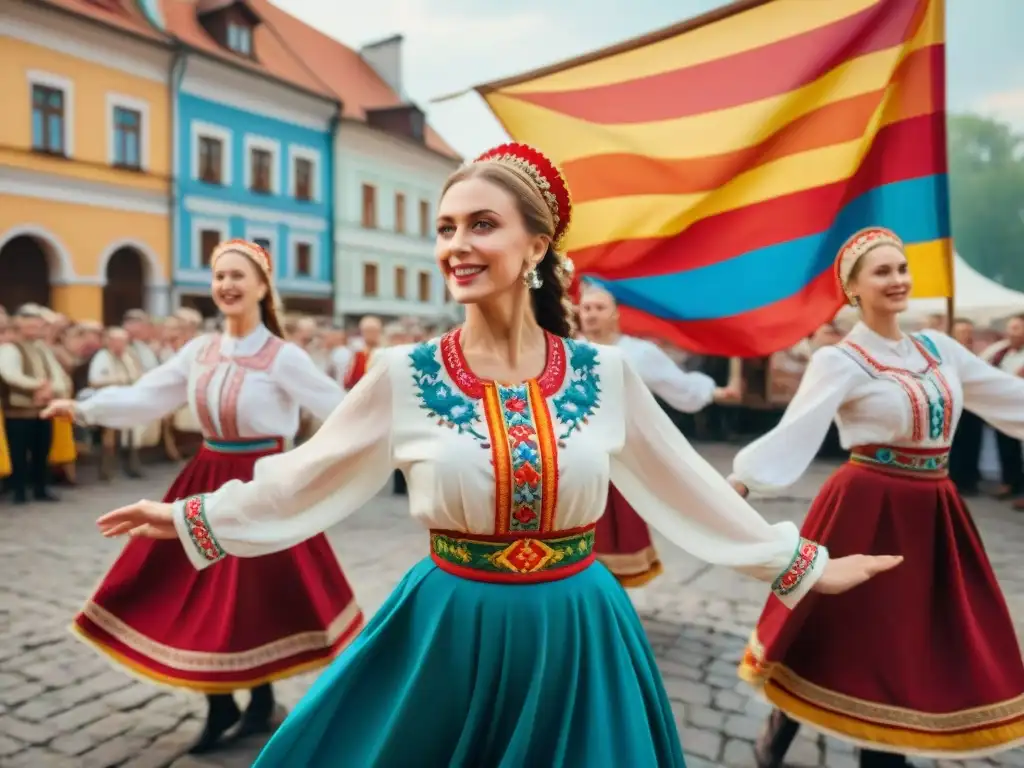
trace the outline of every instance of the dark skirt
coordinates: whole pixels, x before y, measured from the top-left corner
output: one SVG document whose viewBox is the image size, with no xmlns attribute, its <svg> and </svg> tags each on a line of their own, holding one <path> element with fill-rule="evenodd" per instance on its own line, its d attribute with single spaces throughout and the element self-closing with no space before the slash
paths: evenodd
<svg viewBox="0 0 1024 768">
<path fill-rule="evenodd" d="M 210 693 L 249 688 L 327 665 L 356 634 L 364 621 L 350 587 L 326 538 L 322 534 L 285 551 L 257 558 L 228 557 L 199 572 L 194 568 L 177 540 L 131 539 L 71 627 L 76 636 L 129 670 L 153 682 Z M 279 439 L 233 443 L 207 441 L 179 475 L 163 500 L 172 501 L 215 490 L 231 479 L 251 480 L 256 460 L 281 450 Z"/>
<path fill-rule="evenodd" d="M 643 628 L 626 593 L 599 562 L 564 579 L 541 583 L 489 583 L 460 577 L 440 568 L 430 557 L 414 566 L 357 638 L 321 676 L 264 749 L 253 768 L 405 768 L 410 765 L 461 768 L 543 766 L 555 768 L 683 768 L 684 761 L 673 713 Z"/>
<path fill-rule="evenodd" d="M 597 523 L 595 538 L 595 548 L 598 558 L 619 581 L 624 587 L 641 587 L 662 573 L 662 567 L 648 526 L 613 485 L 609 485 L 608 498 L 605 512 Z"/>
<path fill-rule="evenodd" d="M 826 544 L 833 558 L 858 553 L 904 555 L 903 564 L 838 597 L 810 594 L 791 612 L 773 596 L 768 600 L 740 668 L 740 676 L 762 690 L 767 699 L 792 718 L 865 748 L 945 759 L 963 759 L 1007 750 L 1024 742 L 1024 666 L 1011 616 L 974 524 L 952 482 L 944 477 L 901 475 L 876 467 L 848 463 L 835 472 L 819 492 L 803 525 L 802 536 Z"/>
</svg>

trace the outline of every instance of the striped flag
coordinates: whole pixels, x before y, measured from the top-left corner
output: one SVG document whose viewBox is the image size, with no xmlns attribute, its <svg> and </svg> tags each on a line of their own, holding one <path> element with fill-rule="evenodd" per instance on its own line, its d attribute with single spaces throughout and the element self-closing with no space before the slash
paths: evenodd
<svg viewBox="0 0 1024 768">
<path fill-rule="evenodd" d="M 842 241 L 859 228 L 876 225 L 892 228 L 906 240 L 917 297 L 952 296 L 952 249 L 949 229 L 945 127 L 944 9 L 942 0 L 748 0 L 634 41 L 540 71 L 476 88 L 512 137 L 538 147 L 563 167 L 574 197 L 574 217 L 566 245 L 580 272 L 604 284 L 620 302 L 625 332 L 662 338 L 699 353 L 759 357 L 789 346 L 835 315 L 843 300 L 830 272 L 833 258 Z"/>
</svg>

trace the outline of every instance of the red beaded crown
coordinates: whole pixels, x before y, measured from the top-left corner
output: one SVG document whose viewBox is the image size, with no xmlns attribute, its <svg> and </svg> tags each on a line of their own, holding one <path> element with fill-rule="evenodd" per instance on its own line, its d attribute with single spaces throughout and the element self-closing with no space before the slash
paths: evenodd
<svg viewBox="0 0 1024 768">
<path fill-rule="evenodd" d="M 211 255 L 210 263 L 213 267 L 219 258 L 227 252 L 239 252 L 251 260 L 263 273 L 269 281 L 272 277 L 272 262 L 269 253 L 259 244 L 242 239 L 232 239 L 221 243 L 216 247 Z"/>
<path fill-rule="evenodd" d="M 849 300 L 853 302 L 854 297 L 850 295 L 847 285 L 856 263 L 868 252 L 881 245 L 893 245 L 902 251 L 904 247 L 902 240 L 891 230 L 881 227 L 870 227 L 858 231 L 847 240 L 839 250 L 834 263 L 835 276 L 839 285 Z"/>
<path fill-rule="evenodd" d="M 554 225 L 553 241 L 557 250 L 570 224 L 572 212 L 572 203 L 568 185 L 560 169 L 542 153 L 534 148 L 522 143 L 507 143 L 494 148 L 480 155 L 474 162 L 495 162 L 507 166 L 518 173 L 537 189 L 545 201 L 551 213 Z"/>
</svg>

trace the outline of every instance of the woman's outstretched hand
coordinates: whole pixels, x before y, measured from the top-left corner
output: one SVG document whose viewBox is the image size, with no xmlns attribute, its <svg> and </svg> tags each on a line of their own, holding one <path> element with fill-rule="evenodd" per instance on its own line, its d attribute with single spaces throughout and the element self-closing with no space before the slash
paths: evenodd
<svg viewBox="0 0 1024 768">
<path fill-rule="evenodd" d="M 897 566 L 904 561 L 902 556 L 888 556 L 853 555 L 829 560 L 823 573 L 812 589 L 825 594 L 841 594 L 867 581 L 877 575 Z"/>
<path fill-rule="evenodd" d="M 140 501 L 115 510 L 104 515 L 96 521 L 104 537 L 113 537 L 127 535 L 158 539 L 173 539 L 177 537 L 172 515 L 174 505 L 146 500 Z"/>
</svg>

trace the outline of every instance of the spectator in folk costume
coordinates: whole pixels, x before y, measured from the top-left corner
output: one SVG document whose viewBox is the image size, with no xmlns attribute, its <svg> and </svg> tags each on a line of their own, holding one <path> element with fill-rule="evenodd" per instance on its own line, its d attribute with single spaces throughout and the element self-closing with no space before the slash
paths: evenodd
<svg viewBox="0 0 1024 768">
<path fill-rule="evenodd" d="M 615 300 L 607 290 L 595 285 L 584 284 L 579 307 L 581 332 L 587 341 L 617 347 L 650 390 L 673 408 L 683 413 L 695 413 L 711 403 L 730 403 L 740 400 L 739 384 L 720 388 L 712 378 L 702 373 L 684 371 L 652 342 L 624 335 L 620 331 L 618 310 Z M 595 536 L 595 547 L 599 560 L 627 587 L 643 586 L 661 573 L 662 569 L 648 526 L 614 486 L 610 484 L 605 514 L 598 521 Z"/>
<path fill-rule="evenodd" d="M 970 411 L 964 411 L 958 424 L 951 447 L 949 459 L 950 477 L 962 495 L 968 496 L 977 494 L 981 478 L 980 467 L 980 459 L 985 423 L 979 416 Z M 974 324 L 969 320 L 961 318 L 954 321 L 953 336 L 964 348 L 973 353 L 976 347 Z"/>
<path fill-rule="evenodd" d="M 131 340 L 126 329 L 114 327 L 106 330 L 105 346 L 93 356 L 89 366 L 88 379 L 89 390 L 80 393 L 80 399 L 86 400 L 97 392 L 109 387 L 128 387 L 144 375 L 139 362 L 130 349 Z M 102 452 L 100 462 L 100 478 L 107 481 L 112 477 L 117 453 L 121 453 L 125 462 L 125 472 L 130 478 L 142 477 L 141 464 L 138 451 L 141 440 L 141 431 L 138 427 L 127 429 L 101 429 Z"/>
<path fill-rule="evenodd" d="M 68 485 L 74 485 L 76 480 L 77 449 L 73 423 L 68 419 L 55 419 L 51 427 L 52 431 L 51 445 L 48 460 L 52 475 L 61 482 Z M 66 336 L 73 326 L 67 317 L 42 306 L 40 312 L 46 325 L 45 339 L 47 344 L 69 379 L 77 362 L 65 344 Z"/>
<path fill-rule="evenodd" d="M 3 482 L 3 493 L 10 491 L 11 459 L 3 409 L 6 398 L 2 397 L 4 386 L 0 382 L 0 478 Z M 4 308 L 0 306 L 0 348 L 14 339 L 13 322 Z"/>
<path fill-rule="evenodd" d="M 1008 374 L 1019 377 L 1024 376 L 1024 314 L 1009 319 L 1006 325 L 1005 338 L 984 350 L 981 355 L 982 359 Z M 996 493 L 996 498 L 1009 499 L 1024 492 L 1024 452 L 1021 441 L 1018 437 L 1006 434 L 996 429 L 996 441 L 1001 471 L 1001 484 Z M 1021 503 L 1015 503 L 1015 508 L 1024 509 Z"/>
<path fill-rule="evenodd" d="M 383 326 L 381 320 L 375 316 L 367 315 L 360 319 L 359 326 L 360 346 L 354 353 L 350 364 L 345 376 L 344 387 L 346 391 L 351 390 L 366 374 L 373 357 L 381 348 L 383 341 Z"/>
<path fill-rule="evenodd" d="M 71 381 L 45 339 L 47 328 L 43 309 L 35 305 L 24 305 L 14 316 L 15 339 L 0 345 L 0 400 L 6 421 L 6 428 L 12 466 L 11 483 L 15 503 L 21 504 L 29 502 L 29 485 L 35 501 L 57 501 L 57 496 L 47 489 L 49 478 L 49 460 L 53 436 L 53 422 L 40 414 L 51 400 L 70 395 Z"/>
</svg>

